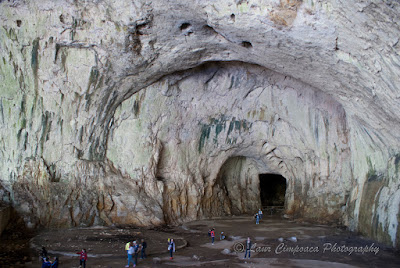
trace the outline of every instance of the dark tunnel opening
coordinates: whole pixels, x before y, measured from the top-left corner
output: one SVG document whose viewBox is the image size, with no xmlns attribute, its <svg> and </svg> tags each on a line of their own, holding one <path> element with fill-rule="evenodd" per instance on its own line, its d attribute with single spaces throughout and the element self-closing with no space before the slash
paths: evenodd
<svg viewBox="0 0 400 268">
<path fill-rule="evenodd" d="M 274 206 L 283 207 L 285 202 L 286 184 L 286 180 L 283 176 L 276 174 L 259 174 L 260 186 L 260 197 L 262 206 L 265 207 Z"/>
</svg>

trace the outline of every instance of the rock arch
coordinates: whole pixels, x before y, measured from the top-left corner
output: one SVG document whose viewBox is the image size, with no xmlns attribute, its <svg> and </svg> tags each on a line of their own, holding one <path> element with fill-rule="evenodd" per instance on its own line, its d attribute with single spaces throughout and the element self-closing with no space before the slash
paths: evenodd
<svg viewBox="0 0 400 268">
<path fill-rule="evenodd" d="M 133 178 L 137 177 L 137 170 L 144 167 L 147 172 L 164 178 L 163 200 L 168 203 L 163 208 L 169 222 L 179 222 L 185 219 L 193 219 L 199 216 L 211 216 L 227 214 L 248 213 L 260 206 L 257 184 L 248 183 L 255 193 L 250 194 L 239 189 L 233 190 L 231 182 L 243 182 L 242 189 L 246 188 L 245 175 L 230 180 L 225 178 L 235 177 L 234 173 L 246 172 L 234 165 L 254 166 L 254 183 L 258 180 L 258 173 L 271 172 L 283 174 L 289 181 L 287 199 L 289 213 L 301 215 L 316 220 L 323 218 L 333 222 L 339 222 L 342 215 L 336 215 L 337 206 L 346 201 L 347 186 L 335 184 L 349 167 L 343 165 L 349 157 L 347 122 L 343 108 L 334 99 L 299 81 L 257 66 L 240 63 L 211 63 L 192 70 L 189 74 L 180 73 L 167 77 L 145 89 L 123 104 L 115 117 L 115 127 L 109 143 L 107 156 L 120 170 L 124 170 Z M 234 193 L 244 196 L 236 200 L 228 195 Z M 130 164 L 131 158 L 137 158 L 137 168 Z M 331 200 L 325 199 L 328 192 L 334 196 Z M 311 208 L 320 203 L 320 211 Z M 153 159 L 157 151 L 157 164 Z M 134 107 L 141 107 L 137 114 Z M 327 209 L 328 202 L 334 205 Z M 335 170 L 330 167 L 334 162 Z M 241 199 L 247 199 L 246 205 Z"/>
</svg>

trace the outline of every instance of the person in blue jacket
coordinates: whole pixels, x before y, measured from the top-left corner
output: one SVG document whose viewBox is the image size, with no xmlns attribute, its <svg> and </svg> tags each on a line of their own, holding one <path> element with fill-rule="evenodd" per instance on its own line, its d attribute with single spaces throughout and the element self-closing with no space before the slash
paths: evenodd
<svg viewBox="0 0 400 268">
<path fill-rule="evenodd" d="M 58 268 L 58 257 L 55 257 L 55 258 L 52 264 L 51 263 L 51 268 Z"/>
<path fill-rule="evenodd" d="M 47 257 L 43 260 L 42 267 L 43 268 L 50 268 L 52 263 L 50 262 L 48 257 Z"/>
</svg>

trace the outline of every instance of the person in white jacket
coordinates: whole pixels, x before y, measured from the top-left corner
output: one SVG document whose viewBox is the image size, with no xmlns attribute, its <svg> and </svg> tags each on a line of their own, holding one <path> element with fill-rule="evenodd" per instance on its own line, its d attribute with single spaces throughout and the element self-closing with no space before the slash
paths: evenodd
<svg viewBox="0 0 400 268">
<path fill-rule="evenodd" d="M 131 262 L 132 262 L 134 266 L 135 266 L 135 265 L 132 260 L 134 252 L 134 248 L 132 243 L 129 243 L 128 256 L 128 264 L 124 267 L 129 267 Z"/>
<path fill-rule="evenodd" d="M 171 238 L 168 243 L 168 249 L 170 253 L 170 258 L 172 261 L 173 257 L 173 252 L 175 252 L 175 244 L 173 239 Z"/>
</svg>

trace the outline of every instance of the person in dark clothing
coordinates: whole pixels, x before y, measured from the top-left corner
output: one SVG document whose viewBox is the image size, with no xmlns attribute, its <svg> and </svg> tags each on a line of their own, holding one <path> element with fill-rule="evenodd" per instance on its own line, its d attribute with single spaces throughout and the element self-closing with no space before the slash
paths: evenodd
<svg viewBox="0 0 400 268">
<path fill-rule="evenodd" d="M 42 247 L 41 253 L 41 257 L 42 256 L 46 258 L 48 253 L 46 249 L 44 248 L 46 247 Z"/>
<path fill-rule="evenodd" d="M 80 266 L 84 268 L 86 267 L 87 255 L 86 249 L 82 249 L 82 251 L 80 252 L 75 253 L 80 255 Z"/>
<path fill-rule="evenodd" d="M 46 249 L 44 248 L 46 247 L 42 247 L 40 254 L 40 258 L 42 262 L 43 263 L 48 256 L 47 254 L 48 254 Z"/>
<path fill-rule="evenodd" d="M 251 249 L 252 244 L 251 243 L 250 237 L 248 237 L 246 243 L 245 248 L 246 252 L 245 250 L 245 254 L 244 258 L 246 258 L 248 253 L 248 258 L 250 259 Z"/>
<path fill-rule="evenodd" d="M 134 254 L 134 266 L 135 268 L 138 262 L 137 259 L 138 259 L 139 247 L 139 243 L 138 245 L 136 241 L 133 242 Z"/>
<path fill-rule="evenodd" d="M 143 238 L 141 241 L 141 259 L 145 259 L 147 257 L 146 254 L 145 249 L 146 251 L 147 245 L 147 244 L 145 240 Z"/>
<path fill-rule="evenodd" d="M 42 268 L 50 268 L 51 266 L 51 262 L 50 262 L 48 257 L 47 257 L 45 258 L 44 259 L 42 264 Z"/>
<path fill-rule="evenodd" d="M 55 259 L 51 265 L 51 268 L 58 268 L 58 257 L 55 257 Z"/>
</svg>

